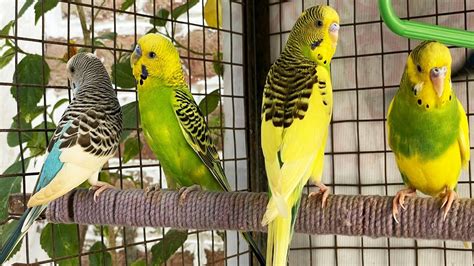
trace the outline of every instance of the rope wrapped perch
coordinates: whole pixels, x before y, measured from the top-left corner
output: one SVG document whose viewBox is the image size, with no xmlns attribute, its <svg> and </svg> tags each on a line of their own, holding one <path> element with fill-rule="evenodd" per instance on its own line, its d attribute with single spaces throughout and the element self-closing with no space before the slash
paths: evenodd
<svg viewBox="0 0 474 266">
<path fill-rule="evenodd" d="M 49 221 L 55 223 L 99 224 L 144 227 L 171 227 L 175 228 L 232 230 L 265 232 L 266 228 L 261 225 L 268 198 L 265 193 L 195 191 L 188 193 L 185 199 L 180 199 L 178 192 L 166 190 L 152 191 L 147 194 L 142 190 L 120 190 L 110 189 L 103 192 L 99 197 L 98 202 L 94 202 L 92 191 L 81 189 L 73 191 L 49 204 L 46 215 Z M 393 237 L 474 241 L 474 199 L 460 199 L 455 201 L 446 219 L 442 218 L 439 199 L 415 197 L 406 199 L 406 210 L 401 210 L 398 225 L 393 219 L 391 213 L 392 197 L 356 195 L 329 195 L 326 208 L 322 209 L 320 196 L 312 197 L 303 196 L 300 210 L 295 228 L 296 232 L 310 234 L 329 234 L 377 237 Z"/>
</svg>

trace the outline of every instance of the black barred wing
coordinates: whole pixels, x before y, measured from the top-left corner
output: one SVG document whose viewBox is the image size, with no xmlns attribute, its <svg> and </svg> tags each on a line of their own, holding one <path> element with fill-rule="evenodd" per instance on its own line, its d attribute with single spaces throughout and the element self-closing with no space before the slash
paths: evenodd
<svg viewBox="0 0 474 266">
<path fill-rule="evenodd" d="M 207 127 L 203 116 L 199 108 L 196 104 L 190 93 L 182 89 L 174 89 L 175 95 L 173 105 L 175 113 L 181 127 L 183 133 L 188 143 L 198 155 L 211 172 L 222 188 L 229 192 L 230 188 L 219 160 L 219 156 L 210 136 L 210 133 Z"/>
<path fill-rule="evenodd" d="M 262 120 L 267 121 L 272 120 L 274 126 L 288 128 L 293 123 L 294 119 L 303 119 L 308 108 L 309 99 L 313 91 L 313 87 L 317 82 L 323 96 L 325 93 L 326 83 L 322 80 L 318 80 L 318 77 L 315 63 L 309 60 L 305 61 L 293 62 L 297 60 L 287 56 L 282 56 L 273 65 L 268 74 L 264 91 L 264 97 L 262 109 Z"/>
<path fill-rule="evenodd" d="M 71 103 L 61 119 L 48 147 L 49 152 L 58 140 L 61 141 L 60 148 L 68 148 L 77 145 L 81 146 L 88 153 L 98 156 L 109 156 L 115 153 L 119 142 L 122 129 L 122 118 L 120 105 L 117 108 L 105 110 L 99 106 L 88 106 L 84 109 Z M 63 132 L 65 125 L 68 128 Z"/>
</svg>

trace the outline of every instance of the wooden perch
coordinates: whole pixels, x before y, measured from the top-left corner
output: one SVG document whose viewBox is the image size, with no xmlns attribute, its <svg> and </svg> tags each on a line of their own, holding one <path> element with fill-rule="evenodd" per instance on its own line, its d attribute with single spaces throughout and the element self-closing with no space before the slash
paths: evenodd
<svg viewBox="0 0 474 266">
<path fill-rule="evenodd" d="M 154 191 L 147 194 L 142 190 L 107 190 L 100 195 L 98 202 L 94 202 L 92 191 L 80 189 L 71 192 L 65 196 L 49 204 L 46 215 L 50 222 L 61 223 L 95 224 L 146 227 L 166 227 L 196 229 L 208 229 L 254 231 L 263 232 L 267 229 L 260 224 L 268 201 L 266 193 L 192 191 L 180 201 L 178 192 L 165 190 Z M 304 194 L 295 228 L 296 232 L 310 234 L 329 234 L 377 237 L 390 237 L 474 241 L 474 199 L 460 199 L 455 201 L 446 219 L 444 221 L 439 199 L 415 197 L 406 199 L 406 210 L 401 210 L 398 225 L 393 219 L 391 213 L 392 197 L 355 195 L 330 195 L 325 208 L 321 208 L 320 196 L 309 198 Z"/>
</svg>

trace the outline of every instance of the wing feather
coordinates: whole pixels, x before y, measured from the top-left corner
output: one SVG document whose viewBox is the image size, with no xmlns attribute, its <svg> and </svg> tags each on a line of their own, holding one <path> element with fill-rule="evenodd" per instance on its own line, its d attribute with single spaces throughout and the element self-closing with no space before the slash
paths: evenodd
<svg viewBox="0 0 474 266">
<path fill-rule="evenodd" d="M 268 178 L 273 200 L 269 203 L 264 223 L 270 222 L 279 213 L 285 217 L 295 202 L 289 199 L 295 190 L 306 183 L 311 173 L 311 167 L 318 153 L 323 146 L 331 115 L 331 108 L 327 102 L 332 101 L 331 86 L 329 73 L 324 67 L 300 68 L 294 73 L 303 73 L 304 75 L 297 75 L 299 80 L 303 81 L 294 82 L 288 77 L 290 83 L 287 95 L 273 85 L 281 83 L 270 80 L 281 79 L 281 75 L 273 75 L 279 70 L 271 70 L 265 88 L 262 118 L 262 148 L 265 156 Z M 287 206 L 281 207 L 282 202 L 286 202 Z"/>
<path fill-rule="evenodd" d="M 469 127 L 466 114 L 464 109 L 462 105 L 458 99 L 458 108 L 460 116 L 460 128 L 459 132 L 458 141 L 461 153 L 462 166 L 466 168 L 470 159 L 470 153 L 469 132 Z"/>
<path fill-rule="evenodd" d="M 179 88 L 174 89 L 173 105 L 175 114 L 186 140 L 207 167 L 224 190 L 230 191 L 231 189 L 219 160 L 219 156 L 210 136 L 210 133 L 205 122 L 204 117 L 192 96 L 187 90 Z"/>
<path fill-rule="evenodd" d="M 114 143 L 107 138 L 115 137 L 108 132 L 102 132 L 104 129 L 103 124 L 105 120 L 105 112 L 99 108 L 90 108 L 85 112 L 74 111 L 74 106 L 70 106 L 63 116 L 52 138 L 48 148 L 49 152 L 42 169 L 34 190 L 34 194 L 30 199 L 28 203 L 28 207 L 36 206 L 45 204 L 65 194 L 85 181 L 93 174 L 101 169 L 103 165 L 113 154 L 115 147 L 108 144 L 105 142 Z"/>
</svg>

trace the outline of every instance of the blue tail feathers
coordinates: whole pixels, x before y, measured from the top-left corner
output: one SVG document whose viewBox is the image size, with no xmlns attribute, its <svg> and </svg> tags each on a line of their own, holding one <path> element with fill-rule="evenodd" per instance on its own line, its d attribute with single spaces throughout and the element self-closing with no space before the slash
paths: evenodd
<svg viewBox="0 0 474 266">
<path fill-rule="evenodd" d="M 12 233 L 9 237 L 6 243 L 1 247 L 0 256 L 0 265 L 4 263 L 10 256 L 15 248 L 22 240 L 29 228 L 34 222 L 41 214 L 46 208 L 46 206 L 38 206 L 31 208 L 27 209 L 20 219 L 16 227 Z"/>
</svg>

